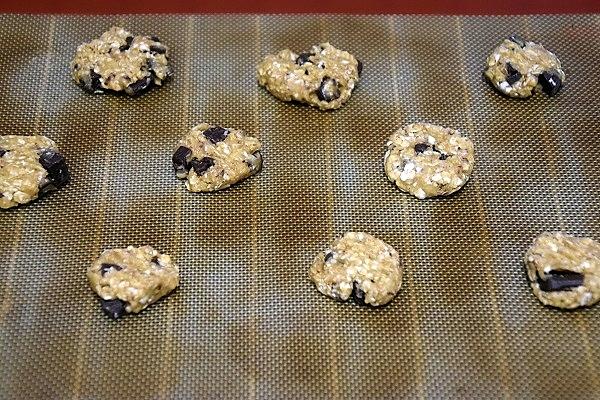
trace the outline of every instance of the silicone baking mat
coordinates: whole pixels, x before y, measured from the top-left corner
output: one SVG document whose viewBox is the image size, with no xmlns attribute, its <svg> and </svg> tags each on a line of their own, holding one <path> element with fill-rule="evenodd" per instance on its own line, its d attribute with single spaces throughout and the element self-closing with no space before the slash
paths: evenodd
<svg viewBox="0 0 600 400">
<path fill-rule="evenodd" d="M 549 230 L 600 238 L 599 165 L 600 17 L 596 15 L 497 17 L 279 15 L 165 16 L 2 16 L 0 27 L 0 133 L 5 134 L 43 134 L 55 140 L 70 164 L 72 184 L 30 205 L 0 212 L 0 399 L 314 398 L 479 398 L 595 398 L 600 392 L 600 306 L 569 312 L 543 307 L 529 291 L 521 255 L 537 234 Z M 477 160 L 471 182 L 451 197 L 420 201 L 399 191 L 385 177 L 382 161 L 387 137 L 402 124 L 424 120 L 464 131 L 474 140 Z M 156 34 L 170 47 L 175 75 L 164 87 L 138 98 L 84 93 L 69 77 L 69 63 L 77 46 L 98 36 L 114 24 L 138 34 Z M 406 279 L 398 296 L 389 306 L 377 310 L 335 302 L 318 293 L 306 276 L 309 264 L 331 240 L 349 230 L 369 232 L 394 246 L 401 254 Z M 351 52 L 364 62 L 363 77 L 349 102 L 338 111 L 326 112 L 278 101 L 256 84 L 255 65 L 265 55 L 287 47 L 301 51 L 324 40 Z M 100 311 L 98 299 L 87 285 L 85 270 L 104 248 L 147 244 L 173 256 L 181 270 L 181 284 L 177 291 L 140 314 L 112 322 Z M 261 138 L 265 163 L 261 173 L 229 189 L 211 194 L 189 194 L 173 174 L 169 159 L 179 138 L 201 121 L 242 129 Z M 502 38 L 514 32 L 544 44 L 561 58 L 567 75 L 565 87 L 555 99 L 540 95 L 525 101 L 503 98 L 484 82 L 481 69 L 486 57 Z"/>
</svg>

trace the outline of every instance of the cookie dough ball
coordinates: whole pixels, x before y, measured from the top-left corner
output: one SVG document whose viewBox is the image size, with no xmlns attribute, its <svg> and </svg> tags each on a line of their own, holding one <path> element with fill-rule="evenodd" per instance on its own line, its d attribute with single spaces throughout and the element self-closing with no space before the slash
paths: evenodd
<svg viewBox="0 0 600 400">
<path fill-rule="evenodd" d="M 391 301 L 400 289 L 402 281 L 402 271 L 398 254 L 396 250 L 381 240 L 365 233 L 348 232 L 341 238 L 334 241 L 330 248 L 316 257 L 309 271 L 309 276 L 321 293 L 338 300 L 345 301 L 351 296 L 357 304 L 362 305 L 381 306 Z"/>
<path fill-rule="evenodd" d="M 60 154 L 56 144 L 51 140 L 43 136 L 30 136 L 6 135 L 0 137 L 0 208 L 7 209 L 21 204 L 25 204 L 35 199 L 42 194 L 52 190 L 56 190 L 66 185 L 70 179 L 68 168 L 64 157 Z"/>
<path fill-rule="evenodd" d="M 280 51 L 277 55 L 268 55 L 257 67 L 259 84 L 263 86 L 277 98 L 284 101 L 298 101 L 324 110 L 331 109 L 337 109 L 349 99 L 362 71 L 362 63 L 348 52 L 337 49 L 328 43 L 313 46 L 309 51 L 297 54 L 288 49 Z"/>
<path fill-rule="evenodd" d="M 541 45 L 526 40 L 516 35 L 512 35 L 498 46 L 488 58 L 486 68 L 484 73 L 488 80 L 497 90 L 506 95 L 512 97 L 526 98 L 532 96 L 534 92 L 540 90 L 551 96 L 556 95 L 561 88 L 565 79 L 565 74 L 561 68 L 561 64 L 557 57 Z"/>
<path fill-rule="evenodd" d="M 121 27 L 113 27 L 99 38 L 79 46 L 74 59 L 71 64 L 72 75 L 77 84 L 90 93 L 119 92 L 123 91 L 129 95 L 139 95 L 155 85 L 159 85 L 173 73 L 168 63 L 168 48 L 155 36 L 135 36 Z"/>
<path fill-rule="evenodd" d="M 171 260 L 169 255 L 161 254 L 149 246 L 145 246 L 137 248 L 130 246 L 125 249 L 115 249 L 105 250 L 86 272 L 91 287 L 101 298 L 101 308 L 109 317 L 116 319 L 127 313 L 137 313 L 144 309 L 176 288 L 179 283 L 179 269 Z"/>
<path fill-rule="evenodd" d="M 533 292 L 543 304 L 559 308 L 569 309 L 592 305 L 600 301 L 600 243 L 588 238 L 579 238 L 558 233 L 543 233 L 534 240 L 533 244 L 526 253 L 524 259 L 530 284 Z"/>
<path fill-rule="evenodd" d="M 474 148 L 471 140 L 465 137 L 459 132 L 455 130 L 425 123 L 416 123 L 405 126 L 389 138 L 384 159 L 384 167 L 389 180 L 395 183 L 401 190 L 409 193 L 420 199 L 437 196 L 450 194 L 458 190 L 468 181 L 474 165 Z"/>
<path fill-rule="evenodd" d="M 177 177 L 186 180 L 186 186 L 189 191 L 196 192 L 205 192 L 214 191 L 226 188 L 258 172 L 262 167 L 261 144 L 259 140 L 245 134 L 240 130 L 231 129 L 202 123 L 191 130 L 180 142 L 172 158 L 173 166 Z"/>
</svg>

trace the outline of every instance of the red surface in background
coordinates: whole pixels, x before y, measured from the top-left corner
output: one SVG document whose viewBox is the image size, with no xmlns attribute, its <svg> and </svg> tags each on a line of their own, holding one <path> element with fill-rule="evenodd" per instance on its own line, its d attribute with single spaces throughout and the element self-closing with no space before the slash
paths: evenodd
<svg viewBox="0 0 600 400">
<path fill-rule="evenodd" d="M 0 13 L 59 13 L 82 14 L 147 13 L 341 13 L 364 14 L 493 14 L 543 14 L 574 13 L 600 13 L 600 0 L 507 0 L 498 2 L 486 0 L 332 0 L 251 0 L 245 1 L 223 0 L 89 0 L 0 0 Z"/>
</svg>

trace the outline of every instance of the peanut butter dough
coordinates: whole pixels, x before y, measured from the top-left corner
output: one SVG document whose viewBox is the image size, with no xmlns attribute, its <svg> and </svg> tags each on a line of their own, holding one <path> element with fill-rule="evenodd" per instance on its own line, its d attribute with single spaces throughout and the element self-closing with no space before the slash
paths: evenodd
<svg viewBox="0 0 600 400">
<path fill-rule="evenodd" d="M 390 137 L 384 159 L 384 168 L 389 180 L 393 182 L 402 190 L 422 199 L 430 197 L 450 194 L 458 190 L 468 181 L 474 165 L 474 148 L 471 140 L 465 137 L 459 132 L 455 130 L 425 123 L 415 123 L 404 127 Z"/>
<path fill-rule="evenodd" d="M 329 249 L 317 256 L 309 271 L 309 277 L 315 284 L 319 292 L 338 300 L 345 301 L 351 296 L 357 304 L 362 305 L 381 306 L 391 301 L 400 289 L 402 282 L 402 271 L 398 254 L 395 249 L 379 239 L 365 233 L 348 232 L 341 238 L 334 241 Z"/>
<path fill-rule="evenodd" d="M 349 99 L 362 71 L 362 63 L 348 52 L 337 49 L 328 43 L 313 46 L 308 52 L 297 54 L 290 50 L 283 50 L 275 55 L 268 55 L 257 67 L 259 84 L 263 86 L 277 98 L 284 101 L 298 101 L 324 110 L 331 109 L 337 109 Z"/>
<path fill-rule="evenodd" d="M 109 317 L 116 319 L 127 313 L 138 313 L 176 288 L 179 283 L 179 270 L 168 255 L 160 253 L 149 246 L 145 246 L 137 248 L 130 246 L 125 249 L 113 249 L 105 250 L 98 259 L 87 269 L 87 276 L 91 287 L 101 298 L 102 309 Z"/>
<path fill-rule="evenodd" d="M 261 145 L 259 140 L 245 134 L 240 130 L 230 129 L 203 123 L 193 128 L 179 143 L 179 146 L 172 157 L 173 167 L 178 178 L 186 180 L 186 186 L 189 191 L 196 192 L 205 192 L 214 191 L 226 188 L 258 172 L 262 166 Z"/>
<path fill-rule="evenodd" d="M 119 27 L 113 27 L 99 38 L 79 46 L 71 66 L 73 79 L 85 90 L 92 93 L 119 92 L 123 91 L 129 95 L 139 95 L 155 85 L 159 86 L 173 73 L 168 63 L 168 48 L 155 36 L 134 36 L 129 32 Z"/>
</svg>

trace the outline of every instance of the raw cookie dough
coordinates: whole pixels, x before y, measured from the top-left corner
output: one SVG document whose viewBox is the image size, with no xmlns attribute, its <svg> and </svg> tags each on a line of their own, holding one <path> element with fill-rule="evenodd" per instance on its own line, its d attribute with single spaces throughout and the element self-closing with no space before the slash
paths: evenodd
<svg viewBox="0 0 600 400">
<path fill-rule="evenodd" d="M 91 287 L 101 298 L 101 308 L 109 317 L 116 319 L 127 313 L 137 313 L 167 294 L 177 287 L 179 283 L 179 269 L 172 261 L 169 255 L 161 254 L 150 246 L 145 246 L 137 248 L 130 246 L 125 249 L 113 249 L 105 250 L 86 272 Z"/>
<path fill-rule="evenodd" d="M 526 253 L 524 259 L 530 284 L 534 293 L 543 304 L 559 308 L 569 309 L 592 305 L 600 301 L 600 243 L 588 238 L 579 238 L 558 233 L 543 233 L 537 237 Z"/>
<path fill-rule="evenodd" d="M 395 249 L 379 239 L 365 233 L 348 232 L 341 238 L 334 241 L 330 248 L 316 257 L 309 271 L 309 276 L 320 292 L 337 300 L 346 301 L 351 295 L 357 304 L 362 305 L 380 306 L 390 302 L 400 289 L 402 281 L 402 271 L 398 254 Z"/>
<path fill-rule="evenodd" d="M 471 140 L 465 137 L 459 132 L 455 130 L 425 123 L 416 123 L 405 126 L 389 138 L 384 159 L 384 167 L 389 180 L 395 183 L 401 190 L 409 193 L 420 199 L 436 196 L 450 194 L 460 189 L 468 180 L 474 166 L 474 148 Z"/>
<path fill-rule="evenodd" d="M 7 209 L 21 204 L 25 204 L 35 199 L 41 194 L 61 188 L 69 182 L 70 178 L 65 159 L 58 151 L 56 144 L 51 140 L 43 136 L 32 136 L 6 135 L 0 137 L 0 208 Z"/>
<path fill-rule="evenodd" d="M 561 63 L 555 55 L 547 50 L 540 44 L 528 41 L 516 35 L 512 35 L 498 46 L 488 58 L 486 68 L 484 73 L 491 84 L 503 94 L 512 97 L 526 98 L 532 96 L 535 91 L 541 90 L 550 96 L 556 95 L 562 86 L 566 75 L 561 68 Z"/>
<path fill-rule="evenodd" d="M 196 192 L 205 192 L 214 191 L 226 188 L 258 172 L 262 166 L 261 145 L 260 141 L 253 137 L 245 135 L 242 131 L 202 123 L 191 130 L 188 135 L 179 142 L 179 146 L 172 157 L 173 164 L 177 177 L 181 179 L 186 179 L 186 186 L 189 191 Z"/>
<path fill-rule="evenodd" d="M 73 79 L 88 92 L 101 93 L 108 91 L 119 92 L 123 91 L 129 95 L 139 95 L 154 85 L 160 86 L 164 80 L 173 73 L 168 63 L 168 49 L 156 36 L 135 36 L 120 27 L 113 27 L 99 38 L 78 47 L 75 57 L 71 64 Z"/>
<path fill-rule="evenodd" d="M 328 43 L 313 46 L 308 52 L 297 54 L 288 49 L 280 51 L 277 55 L 268 55 L 257 67 L 259 84 L 263 86 L 277 98 L 284 101 L 298 101 L 324 110 L 329 109 L 337 109 L 349 99 L 362 71 L 362 63 L 348 52 L 337 49 Z"/>
</svg>

